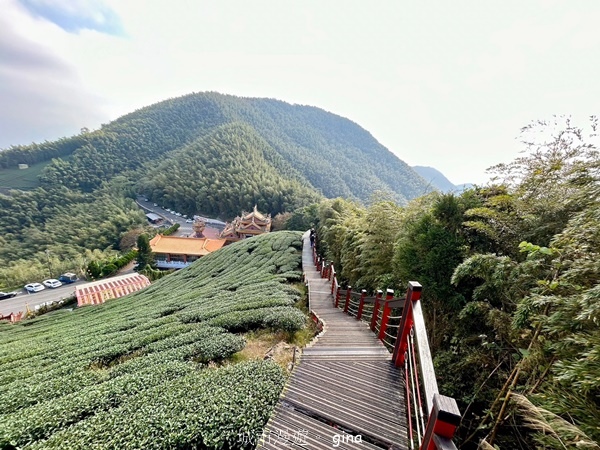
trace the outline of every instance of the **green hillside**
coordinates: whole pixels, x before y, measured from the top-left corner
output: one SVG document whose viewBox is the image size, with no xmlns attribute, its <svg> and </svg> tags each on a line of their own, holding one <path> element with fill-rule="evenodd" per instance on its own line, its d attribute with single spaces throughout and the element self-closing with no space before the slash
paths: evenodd
<svg viewBox="0 0 600 450">
<path fill-rule="evenodd" d="M 298 173 L 263 139 L 248 125 L 237 123 L 220 126 L 205 137 L 200 138 L 181 150 L 172 153 L 155 167 L 147 171 L 138 184 L 139 190 L 161 204 L 171 205 L 179 211 L 190 214 L 200 211 L 206 214 L 223 217 L 234 217 L 240 213 L 240 205 L 257 205 L 259 210 L 273 214 L 283 211 L 292 211 L 320 199 L 320 195 L 306 184 Z"/>
<path fill-rule="evenodd" d="M 424 166 L 413 166 L 412 168 L 420 175 L 433 187 L 443 192 L 452 192 L 456 191 L 457 187 L 451 182 L 446 177 L 443 173 L 432 167 Z"/>
<path fill-rule="evenodd" d="M 433 167 L 423 166 L 412 166 L 412 169 L 416 172 L 434 188 L 444 193 L 459 192 L 469 189 L 473 187 L 473 183 L 466 183 L 455 185 L 449 180 L 446 177 L 443 173 Z"/>
<path fill-rule="evenodd" d="M 46 160 L 28 167 L 27 169 L 20 169 L 16 166 L 6 169 L 0 170 L 0 189 L 24 189 L 24 190 L 36 188 L 40 185 L 39 175 L 48 163 Z"/>
<path fill-rule="evenodd" d="M 158 103 L 124 116 L 104 126 L 99 130 L 49 143 L 14 147 L 0 152 L 0 168 L 14 167 L 20 162 L 31 164 L 72 155 L 71 162 L 57 161 L 48 168 L 43 180 L 47 184 L 59 183 L 89 191 L 118 174 L 137 169 L 150 162 L 154 165 L 163 155 L 186 145 L 224 125 L 239 122 L 249 125 L 300 175 L 302 180 L 319 190 L 327 197 L 346 196 L 368 201 L 375 190 L 386 191 L 401 202 L 420 196 L 430 190 L 425 182 L 408 166 L 375 140 L 366 130 L 349 120 L 315 107 L 293 105 L 270 99 L 243 98 L 213 93 L 198 93 Z"/>
<path fill-rule="evenodd" d="M 86 130 L 79 135 L 27 146 L 14 146 L 0 152 L 0 208 L 8 213 L 0 215 L 0 287 L 7 288 L 42 279 L 47 276 L 48 266 L 80 271 L 91 259 L 110 258 L 109 252 L 120 249 L 121 238 L 131 229 L 145 226 L 146 220 L 132 200 L 141 193 L 164 206 L 189 215 L 198 213 L 227 220 L 254 206 L 273 215 L 292 212 L 326 197 L 342 196 L 367 203 L 380 193 L 403 204 L 430 189 L 421 177 L 374 139 L 368 132 L 349 120 L 314 107 L 294 105 L 271 99 L 242 98 L 214 93 L 197 93 L 164 101 L 130 113 L 91 132 Z M 28 171 L 17 171 L 18 163 L 30 164 Z"/>
<path fill-rule="evenodd" d="M 46 448 L 67 449 L 110 448 L 240 448 L 239 433 L 259 434 L 279 396 L 285 380 L 284 371 L 273 362 L 249 361 L 236 364 L 227 363 L 228 358 L 243 348 L 246 342 L 239 332 L 267 328 L 289 332 L 302 328 L 306 320 L 304 314 L 292 306 L 300 297 L 300 293 L 287 283 L 300 280 L 301 235 L 295 232 L 278 232 L 234 244 L 203 258 L 188 268 L 158 281 L 145 290 L 101 305 L 61 311 L 16 325 L 0 324 L 0 384 L 4 387 L 0 400 L 0 448 Z"/>
</svg>

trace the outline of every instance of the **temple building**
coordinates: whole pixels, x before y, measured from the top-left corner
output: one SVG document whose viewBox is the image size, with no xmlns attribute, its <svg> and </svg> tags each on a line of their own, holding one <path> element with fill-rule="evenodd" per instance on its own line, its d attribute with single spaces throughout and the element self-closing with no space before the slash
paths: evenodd
<svg viewBox="0 0 600 450">
<path fill-rule="evenodd" d="M 155 256 L 156 267 L 164 269 L 178 269 L 186 267 L 199 258 L 220 249 L 226 243 L 225 239 L 218 239 L 166 236 L 158 234 L 149 241 L 151 249 Z"/>
<path fill-rule="evenodd" d="M 241 216 L 236 217 L 231 223 L 227 223 L 220 236 L 222 239 L 226 239 L 228 243 L 237 241 L 265 233 L 270 232 L 271 226 L 271 218 L 270 214 L 266 215 L 266 216 L 258 211 L 255 204 L 253 211 L 249 213 L 243 212 Z"/>
</svg>

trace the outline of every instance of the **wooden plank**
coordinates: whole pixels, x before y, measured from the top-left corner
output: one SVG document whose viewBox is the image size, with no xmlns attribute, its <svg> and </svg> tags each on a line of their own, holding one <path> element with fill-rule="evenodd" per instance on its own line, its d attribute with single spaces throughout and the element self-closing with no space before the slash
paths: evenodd
<svg viewBox="0 0 600 450">
<path fill-rule="evenodd" d="M 347 361 L 337 361 L 319 360 L 317 361 L 307 361 L 306 364 L 298 368 L 293 375 L 293 378 L 300 377 L 305 375 L 309 377 L 313 374 L 319 375 L 322 372 L 329 374 L 330 378 L 345 380 L 349 378 L 347 374 L 351 374 L 351 379 L 356 380 L 356 384 L 365 385 L 374 385 L 381 389 L 385 389 L 388 391 L 397 390 L 404 393 L 404 387 L 403 380 L 400 375 L 385 371 L 364 370 L 355 363 L 347 364 Z M 345 388 L 349 383 L 344 383 Z M 322 364 L 314 364 L 316 363 L 324 363 Z"/>
<path fill-rule="evenodd" d="M 276 418 L 273 422 L 274 427 L 287 427 L 291 430 L 304 430 L 308 431 L 306 440 L 309 447 L 316 443 L 321 446 L 315 448 L 322 449 L 333 445 L 335 435 L 341 436 L 344 431 L 326 424 L 293 409 L 293 408 L 280 405 L 278 408 Z M 381 448 L 364 441 L 361 443 L 347 443 L 341 442 L 337 448 L 344 449 L 363 448 L 367 450 L 381 450 Z"/>
<path fill-rule="evenodd" d="M 339 402 L 334 398 L 321 398 L 317 395 L 290 386 L 286 393 L 285 400 L 290 403 L 309 410 L 314 410 L 318 415 L 341 425 L 347 428 L 363 434 L 372 436 L 391 443 L 401 441 L 407 434 L 403 424 L 393 423 L 381 423 L 372 417 L 372 409 L 366 411 L 358 409 L 352 408 L 352 404 L 345 405 Z"/>
<path fill-rule="evenodd" d="M 328 379 L 326 374 L 320 373 L 313 373 L 310 375 L 296 375 L 293 381 L 295 383 L 301 383 L 314 382 L 319 383 L 323 386 L 327 386 L 331 384 L 333 389 L 339 392 L 341 387 L 344 387 L 344 392 L 356 392 L 358 396 L 362 393 L 369 395 L 371 400 L 381 398 L 387 398 L 391 400 L 399 400 L 404 401 L 401 389 L 397 389 L 398 385 L 388 383 L 374 382 L 357 382 L 356 386 L 345 383 L 343 378 Z"/>
<path fill-rule="evenodd" d="M 386 448 L 408 448 L 404 388 L 404 380 L 401 372 L 391 364 L 391 354 L 370 330 L 368 323 L 359 321 L 343 313 L 342 309 L 334 308 L 330 282 L 322 278 L 314 268 L 312 250 L 305 242 L 303 257 L 305 279 L 309 285 L 310 309 L 323 324 L 323 331 L 303 353 L 297 366 L 289 380 L 284 394 L 266 428 L 269 437 L 278 437 L 277 441 L 265 441 L 256 448 L 271 450 L 278 449 L 320 449 L 334 447 L 334 438 L 344 432 L 367 437 L 361 443 L 341 442 L 336 447 L 345 450 L 360 448 L 371 450 Z M 290 432 L 294 430 L 306 430 L 305 443 L 299 443 Z M 340 307 L 344 305 L 346 293 L 341 291 Z M 351 293 L 352 304 L 360 294 Z M 374 302 L 374 297 L 365 297 L 366 303 Z M 362 312 L 368 315 L 371 304 Z"/>
<path fill-rule="evenodd" d="M 403 400 L 396 397 L 392 397 L 385 403 L 375 401 L 376 397 L 366 392 L 344 390 L 340 390 L 338 386 L 327 387 L 321 384 L 317 389 L 309 382 L 297 379 L 294 384 L 298 389 L 316 396 L 323 399 L 333 399 L 336 403 L 349 404 L 353 405 L 354 410 L 367 411 L 374 420 L 399 424 L 406 425 L 406 408 Z"/>
</svg>

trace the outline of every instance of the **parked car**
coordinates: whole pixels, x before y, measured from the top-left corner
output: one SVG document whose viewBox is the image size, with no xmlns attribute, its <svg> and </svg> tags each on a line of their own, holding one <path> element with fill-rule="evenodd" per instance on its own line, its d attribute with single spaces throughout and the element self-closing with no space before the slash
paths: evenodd
<svg viewBox="0 0 600 450">
<path fill-rule="evenodd" d="M 156 203 L 154 203 L 153 206 L 156 207 L 159 205 Z"/>
<path fill-rule="evenodd" d="M 24 287 L 28 292 L 32 293 L 40 291 L 45 289 L 45 288 L 42 284 L 38 283 L 31 283 L 24 286 Z"/>
<path fill-rule="evenodd" d="M 180 217 L 181 215 L 181 213 L 177 212 L 173 214 L 177 215 L 176 216 Z"/>
<path fill-rule="evenodd" d="M 14 297 L 19 293 L 14 291 L 12 292 L 7 292 L 9 293 L 1 292 L 0 293 L 0 300 L 2 300 Z"/>
<path fill-rule="evenodd" d="M 64 284 L 69 284 L 74 282 L 78 280 L 76 274 L 67 272 L 61 275 L 58 279 L 58 280 Z"/>
<path fill-rule="evenodd" d="M 188 219 L 187 218 L 186 223 L 193 223 L 193 220 L 192 219 Z"/>
<path fill-rule="evenodd" d="M 51 288 L 57 288 L 61 286 L 62 286 L 62 282 L 56 279 L 48 279 L 42 282 L 42 284 L 46 287 Z"/>
</svg>

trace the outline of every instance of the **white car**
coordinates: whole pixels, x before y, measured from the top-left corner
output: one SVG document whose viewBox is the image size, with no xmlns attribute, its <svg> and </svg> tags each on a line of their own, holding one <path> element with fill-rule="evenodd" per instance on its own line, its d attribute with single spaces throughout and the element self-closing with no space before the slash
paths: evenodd
<svg viewBox="0 0 600 450">
<path fill-rule="evenodd" d="M 187 218 L 186 223 L 193 223 L 193 220 L 192 219 L 188 219 Z"/>
<path fill-rule="evenodd" d="M 29 293 L 36 292 L 46 289 L 45 288 L 42 284 L 38 283 L 31 283 L 24 286 L 24 287 Z"/>
<path fill-rule="evenodd" d="M 42 282 L 45 287 L 52 288 L 57 288 L 61 286 L 62 286 L 62 282 L 56 279 L 49 279 Z"/>
<path fill-rule="evenodd" d="M 177 215 L 176 216 L 180 217 L 181 215 L 181 213 L 177 212 L 173 214 Z"/>
</svg>

